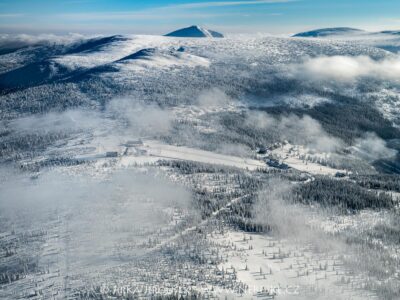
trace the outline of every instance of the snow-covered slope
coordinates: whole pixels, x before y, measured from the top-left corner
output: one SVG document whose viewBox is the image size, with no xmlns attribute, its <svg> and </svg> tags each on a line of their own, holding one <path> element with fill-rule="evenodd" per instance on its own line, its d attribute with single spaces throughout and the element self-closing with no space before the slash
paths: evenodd
<svg viewBox="0 0 400 300">
<path fill-rule="evenodd" d="M 360 34 L 365 33 L 365 31 L 358 29 L 346 27 L 336 27 L 334 28 L 328 28 L 318 29 L 310 31 L 298 33 L 293 36 L 296 37 L 326 37 L 342 35 L 349 35 Z"/>
<path fill-rule="evenodd" d="M 135 53 L 122 58 L 116 62 L 118 63 L 127 65 L 130 64 L 135 64 L 139 66 L 146 67 L 157 67 L 161 68 L 165 67 L 182 65 L 195 67 L 196 66 L 209 66 L 209 61 L 205 58 L 185 53 L 185 48 L 173 49 L 165 51 L 159 50 L 155 48 L 149 48 L 147 49 L 143 49 Z"/>
<path fill-rule="evenodd" d="M 380 33 L 384 34 L 393 35 L 400 35 L 400 31 L 398 30 L 390 30 L 386 31 L 381 31 Z"/>
<path fill-rule="evenodd" d="M 175 37 L 184 37 L 203 38 L 207 37 L 209 38 L 213 37 L 214 38 L 224 38 L 223 34 L 216 32 L 217 31 L 208 30 L 204 28 L 194 25 L 189 27 L 177 30 L 167 34 L 164 36 Z"/>
</svg>

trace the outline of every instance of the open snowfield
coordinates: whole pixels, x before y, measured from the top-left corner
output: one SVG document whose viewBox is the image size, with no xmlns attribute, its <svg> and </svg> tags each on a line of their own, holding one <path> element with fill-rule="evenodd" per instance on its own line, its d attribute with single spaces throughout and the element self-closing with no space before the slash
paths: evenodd
<svg viewBox="0 0 400 300">
<path fill-rule="evenodd" d="M 304 172 L 316 175 L 329 175 L 333 176 L 337 173 L 346 173 L 346 170 L 336 169 L 316 163 L 309 161 L 300 158 L 302 154 L 304 157 L 307 153 L 307 149 L 303 149 L 303 147 L 295 147 L 289 144 L 285 144 L 278 148 L 271 151 L 272 155 L 282 162 L 295 169 Z"/>
<path fill-rule="evenodd" d="M 217 154 L 212 152 L 199 150 L 186 147 L 180 147 L 162 144 L 156 141 L 146 141 L 144 145 L 140 149 L 144 150 L 148 155 L 162 159 L 174 159 L 191 161 L 208 164 L 228 166 L 229 167 L 234 167 L 249 170 L 265 169 L 266 165 L 261 161 L 225 155 Z"/>
<path fill-rule="evenodd" d="M 333 253 L 317 253 L 312 245 L 297 244 L 296 241 L 277 239 L 273 237 L 251 234 L 228 232 L 222 235 L 216 235 L 215 240 L 225 250 L 223 255 L 228 255 L 227 261 L 219 266 L 228 273 L 234 270 L 238 279 L 246 284 L 248 288 L 244 293 L 243 298 L 247 299 L 258 298 L 268 299 L 275 295 L 277 299 L 308 299 L 312 298 L 323 299 L 363 299 L 367 298 L 376 299 L 372 293 L 362 292 L 362 278 L 358 278 L 346 269 L 338 255 Z"/>
</svg>

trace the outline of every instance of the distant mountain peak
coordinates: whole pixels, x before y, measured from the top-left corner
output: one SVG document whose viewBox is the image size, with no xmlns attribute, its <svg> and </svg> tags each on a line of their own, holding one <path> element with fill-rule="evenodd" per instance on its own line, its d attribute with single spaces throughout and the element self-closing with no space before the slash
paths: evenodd
<svg viewBox="0 0 400 300">
<path fill-rule="evenodd" d="M 335 27 L 333 28 L 326 28 L 318 29 L 310 31 L 303 32 L 293 35 L 295 37 L 325 37 L 339 35 L 345 35 L 361 33 L 365 32 L 366 31 L 360 29 L 347 27 Z"/>
<path fill-rule="evenodd" d="M 221 33 L 203 28 L 199 26 L 195 25 L 188 27 L 177 30 L 167 34 L 164 36 L 175 37 L 184 37 L 203 38 L 207 37 L 212 38 L 221 38 L 225 37 Z"/>
</svg>

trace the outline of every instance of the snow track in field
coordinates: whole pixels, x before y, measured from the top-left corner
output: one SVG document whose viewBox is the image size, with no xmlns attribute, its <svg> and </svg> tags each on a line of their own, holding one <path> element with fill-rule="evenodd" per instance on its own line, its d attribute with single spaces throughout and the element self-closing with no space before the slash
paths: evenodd
<svg viewBox="0 0 400 300">
<path fill-rule="evenodd" d="M 131 164 L 139 164 L 144 161 L 149 162 L 153 162 L 164 159 L 181 160 L 198 162 L 203 163 L 233 167 L 254 171 L 258 169 L 265 169 L 266 165 L 264 162 L 252 159 L 244 158 L 233 156 L 219 154 L 208 151 L 201 150 L 187 147 L 175 146 L 163 144 L 157 141 L 147 141 L 144 145 L 139 148 L 146 151 L 147 155 L 147 158 L 130 156 L 121 158 L 121 164 L 125 166 Z"/>
</svg>

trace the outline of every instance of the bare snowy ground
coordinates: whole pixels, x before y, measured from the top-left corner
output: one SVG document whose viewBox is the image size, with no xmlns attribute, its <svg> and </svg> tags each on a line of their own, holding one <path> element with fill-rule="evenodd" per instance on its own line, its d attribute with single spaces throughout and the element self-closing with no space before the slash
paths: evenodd
<svg viewBox="0 0 400 300">
<path fill-rule="evenodd" d="M 308 299 L 312 298 L 323 299 L 379 299 L 370 292 L 363 290 L 363 278 L 358 276 L 347 270 L 340 258 L 342 253 L 318 252 L 312 243 L 308 244 L 298 243 L 292 239 L 281 239 L 273 236 L 235 232 L 227 232 L 223 234 L 216 234 L 212 237 L 220 246 L 227 258 L 219 267 L 228 273 L 234 270 L 239 280 L 246 284 L 248 288 L 244 294 L 244 298 L 248 299 L 255 298 L 264 298 L 270 295 L 276 295 L 276 299 Z"/>
<path fill-rule="evenodd" d="M 308 160 L 306 157 L 308 153 L 307 149 L 302 146 L 295 146 L 287 143 L 277 148 L 270 153 L 279 160 L 293 168 L 297 170 L 315 175 L 329 175 L 334 176 L 337 172 L 343 173 L 347 173 L 347 171 L 342 169 L 336 169 L 317 163 Z M 324 158 L 324 153 L 319 154 Z"/>
</svg>

